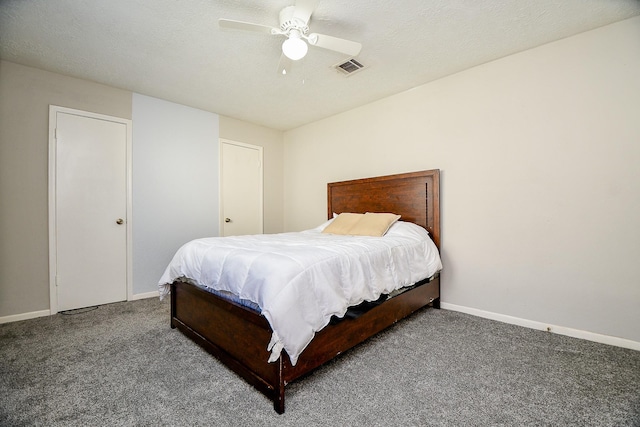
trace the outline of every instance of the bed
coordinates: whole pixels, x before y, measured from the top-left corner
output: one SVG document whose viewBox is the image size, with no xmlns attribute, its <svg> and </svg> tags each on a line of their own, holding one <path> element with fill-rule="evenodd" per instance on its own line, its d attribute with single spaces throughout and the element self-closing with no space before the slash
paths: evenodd
<svg viewBox="0 0 640 427">
<path fill-rule="evenodd" d="M 178 329 L 273 401 L 275 411 L 282 414 L 285 409 L 285 386 L 363 341 L 427 305 L 439 309 L 440 291 L 440 277 L 438 272 L 406 287 L 392 297 L 382 297 L 376 302 L 366 302 L 350 310 L 350 315 L 335 320 L 314 334 L 313 338 L 293 360 L 285 350 L 273 349 L 274 330 L 267 318 L 241 302 L 205 290 L 187 278 L 180 278 L 168 284 L 171 298 L 171 327 Z M 427 230 L 436 248 L 440 246 L 439 170 L 424 171 L 330 183 L 327 186 L 327 211 L 329 220 L 339 213 L 391 212 L 401 216 L 402 221 L 414 223 Z"/>
</svg>

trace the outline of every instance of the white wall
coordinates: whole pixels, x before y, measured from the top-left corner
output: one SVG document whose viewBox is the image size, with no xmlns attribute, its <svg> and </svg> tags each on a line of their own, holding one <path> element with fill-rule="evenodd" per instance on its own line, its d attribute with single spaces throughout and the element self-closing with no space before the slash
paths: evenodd
<svg viewBox="0 0 640 427">
<path fill-rule="evenodd" d="M 315 226 L 326 218 L 326 182 L 435 168 L 442 169 L 442 250 L 444 265 L 441 299 L 446 303 L 640 342 L 640 266 L 640 77 L 640 17 L 628 20 L 495 61 L 327 119 L 285 133 L 285 230 L 298 230 Z"/>
<path fill-rule="evenodd" d="M 218 235 L 219 213 L 218 203 L 219 199 L 219 144 L 218 115 L 208 112 L 133 93 L 132 103 L 133 137 L 133 295 L 157 291 L 157 282 L 176 251 L 181 245 L 195 238 Z"/>
</svg>

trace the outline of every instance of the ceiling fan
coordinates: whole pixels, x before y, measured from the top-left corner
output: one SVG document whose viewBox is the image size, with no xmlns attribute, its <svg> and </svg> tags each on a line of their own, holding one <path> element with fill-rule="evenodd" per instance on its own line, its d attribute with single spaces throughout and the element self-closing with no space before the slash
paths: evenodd
<svg viewBox="0 0 640 427">
<path fill-rule="evenodd" d="M 278 71 L 282 74 L 286 74 L 290 68 L 292 62 L 303 58 L 308 50 L 308 44 L 318 47 L 342 53 L 352 57 L 358 55 L 362 47 L 360 43 L 327 35 L 315 33 L 309 33 L 309 22 L 316 5 L 317 0 L 297 0 L 295 5 L 284 7 L 279 14 L 279 27 L 275 27 L 227 19 L 219 19 L 219 26 L 223 28 L 244 30 L 264 33 L 277 36 L 282 36 L 286 38 L 282 45 L 282 53 L 278 67 Z"/>
</svg>

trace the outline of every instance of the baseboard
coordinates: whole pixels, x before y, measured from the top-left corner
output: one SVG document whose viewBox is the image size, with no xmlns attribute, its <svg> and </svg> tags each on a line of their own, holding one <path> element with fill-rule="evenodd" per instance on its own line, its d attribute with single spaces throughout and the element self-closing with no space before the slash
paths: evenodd
<svg viewBox="0 0 640 427">
<path fill-rule="evenodd" d="M 152 291 L 150 292 L 142 293 L 133 295 L 130 300 L 132 301 L 137 300 L 151 298 L 159 298 L 159 291 Z"/>
<path fill-rule="evenodd" d="M 565 327 L 556 325 L 552 325 L 540 322 L 511 316 L 453 304 L 441 302 L 441 308 L 444 309 L 461 312 L 468 314 L 501 322 L 549 332 L 586 340 L 640 351 L 640 342 L 612 336 L 604 335 L 592 332 Z"/>
<path fill-rule="evenodd" d="M 5 316 L 0 317 L 0 324 L 13 322 L 31 319 L 40 317 L 51 316 L 51 310 L 40 310 L 42 311 L 37 311 L 13 315 Z M 137 300 L 151 298 L 159 298 L 159 290 L 150 292 L 138 294 L 132 296 L 131 300 Z"/>
<path fill-rule="evenodd" d="M 37 311 L 25 313 L 14 315 L 0 317 L 0 324 L 13 322 L 31 319 L 41 317 L 50 316 L 51 314 L 50 310 L 40 310 L 42 311 Z"/>
</svg>

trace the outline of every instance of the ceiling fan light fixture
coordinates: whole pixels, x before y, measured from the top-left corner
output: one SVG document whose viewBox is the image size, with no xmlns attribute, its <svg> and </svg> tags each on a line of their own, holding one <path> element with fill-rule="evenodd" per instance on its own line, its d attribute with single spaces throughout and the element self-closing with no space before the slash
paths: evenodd
<svg viewBox="0 0 640 427">
<path fill-rule="evenodd" d="M 308 46 L 301 37 L 298 32 L 292 31 L 288 38 L 283 42 L 282 46 L 282 50 L 285 56 L 292 60 L 298 60 L 304 57 L 308 50 Z"/>
</svg>

